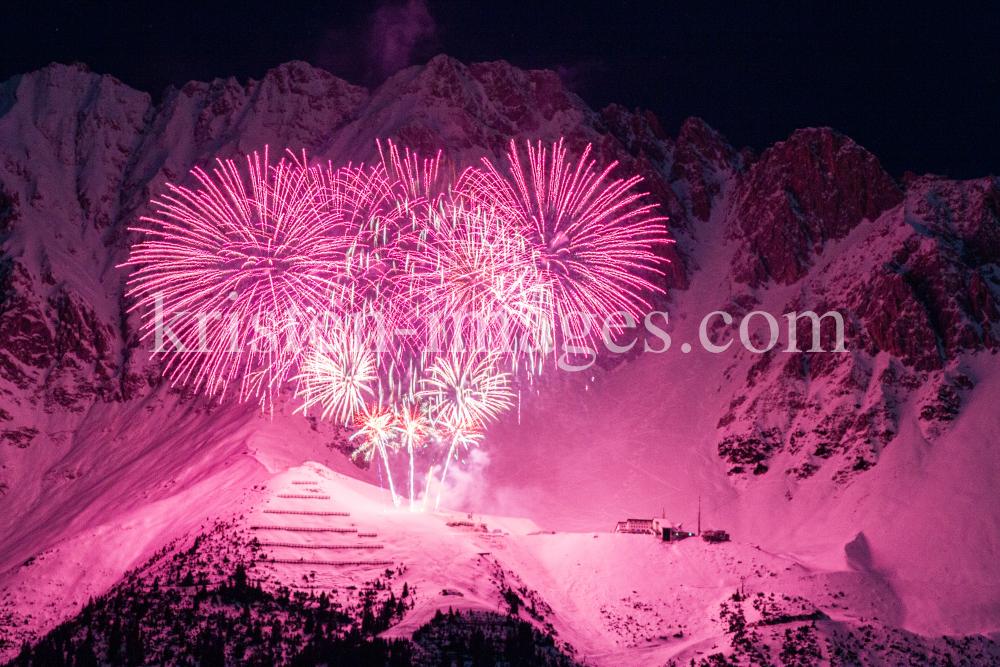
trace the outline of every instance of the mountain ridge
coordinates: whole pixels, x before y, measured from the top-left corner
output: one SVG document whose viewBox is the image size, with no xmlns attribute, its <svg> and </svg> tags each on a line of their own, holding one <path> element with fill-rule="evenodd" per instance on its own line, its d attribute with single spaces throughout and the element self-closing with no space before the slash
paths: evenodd
<svg viewBox="0 0 1000 667">
<path fill-rule="evenodd" d="M 618 161 L 613 177 L 639 174 L 674 236 L 656 309 L 668 312 L 672 349 L 557 381 L 524 408 L 524 426 L 509 419 L 492 432 L 480 457 L 449 491 L 452 505 L 533 517 L 540 525 L 589 530 L 624 513 L 655 514 L 657 509 L 688 518 L 699 492 L 718 498 L 712 517 L 742 540 L 793 544 L 796 533 L 822 564 L 844 563 L 843 545 L 863 529 L 870 538 L 874 561 L 907 602 L 909 627 L 924 631 L 998 631 L 1000 580 L 982 572 L 979 560 L 1000 547 L 1000 518 L 994 510 L 956 518 L 945 552 L 985 579 L 960 583 L 967 596 L 948 605 L 937 601 L 955 582 L 936 564 L 925 592 L 913 580 L 925 568 L 898 543 L 903 527 L 881 530 L 888 518 L 864 498 L 881 497 L 900 475 L 926 488 L 923 502 L 946 501 L 954 486 L 924 464 L 948 450 L 964 467 L 953 472 L 978 480 L 963 494 L 992 499 L 986 480 L 1000 463 L 986 446 L 1000 430 L 982 395 L 993 386 L 1000 317 L 1000 183 L 995 176 L 965 181 L 909 174 L 895 183 L 868 151 L 828 127 L 799 130 L 758 156 L 735 149 L 702 120 L 688 119 L 672 139 L 651 112 L 611 105 L 597 113 L 563 87 L 553 72 L 519 70 L 502 61 L 470 65 L 442 56 L 396 74 L 372 92 L 298 61 L 279 65 L 259 81 L 216 80 L 171 90 L 155 107 L 149 96 L 78 65 L 54 65 L 0 85 L 0 503 L 7 518 L 0 549 L 4 586 L 17 582 L 19 565 L 35 553 L 104 525 L 148 491 L 150 501 L 172 499 L 169 480 L 185 472 L 202 479 L 248 455 L 247 479 L 310 459 L 376 484 L 376 470 L 360 471 L 329 446 L 339 434 L 284 411 L 267 423 L 246 406 L 206 401 L 164 384 L 124 293 L 124 261 L 151 198 L 171 183 L 186 184 L 189 170 L 256 151 L 307 151 L 311 160 L 343 164 L 376 159 L 376 139 L 390 138 L 428 158 L 439 151 L 456 170 L 487 157 L 501 164 L 509 140 L 553 142 L 562 137 L 575 156 L 589 143 L 600 167 Z M 847 354 L 784 352 L 785 340 L 764 355 L 745 350 L 736 334 L 740 319 L 758 309 L 774 314 L 784 335 L 784 313 L 842 311 L 847 331 Z M 737 323 L 712 333 L 735 341 L 729 355 L 710 355 L 697 345 L 699 321 L 712 310 L 728 311 Z M 107 427 L 116 457 L 132 452 L 154 489 L 122 483 L 123 470 L 98 466 Z M 128 420 L 168 420 L 183 413 L 189 436 L 173 437 Z M 198 464 L 177 460 L 156 474 L 157 447 L 204 453 Z M 103 512 L 88 514 L 80 504 L 103 489 L 116 489 Z M 806 508 L 840 507 L 814 527 Z M 71 517 L 49 532 L 36 530 L 48 516 Z M 797 327 L 800 349 L 812 342 L 807 321 Z M 905 517 L 921 530 L 934 529 L 914 511 Z M 295 434 L 287 452 L 280 447 L 282 428 Z M 153 534 L 136 558 L 160 548 Z M 551 465 L 566 467 L 560 481 L 547 476 Z M 95 579 L 93 591 L 114 581 L 113 573 Z M 975 434 L 971 445 L 956 440 L 955 431 Z M 681 341 L 694 343 L 695 354 L 678 353 Z M 198 419 L 219 431 L 198 434 Z M 591 479 L 603 465 L 607 480 Z M 827 329 L 821 346 L 834 347 Z"/>
</svg>

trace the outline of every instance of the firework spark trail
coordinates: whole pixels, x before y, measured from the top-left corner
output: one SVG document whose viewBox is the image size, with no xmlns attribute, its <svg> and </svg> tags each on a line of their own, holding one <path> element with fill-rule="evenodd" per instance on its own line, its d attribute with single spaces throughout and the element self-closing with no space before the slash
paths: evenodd
<svg viewBox="0 0 1000 667">
<path fill-rule="evenodd" d="M 482 425 L 476 423 L 447 421 L 442 425 L 444 433 L 448 434 L 450 441 L 450 446 L 441 478 L 434 509 L 436 511 L 439 507 L 450 462 L 456 454 L 457 445 L 461 444 L 467 449 L 472 445 L 476 444 L 483 439 Z"/>
<path fill-rule="evenodd" d="M 382 163 L 371 168 L 348 166 L 336 169 L 329 162 L 325 168 L 320 167 L 311 169 L 312 180 L 318 187 L 320 200 L 325 209 L 337 211 L 342 224 L 337 230 L 349 245 L 346 254 L 346 269 L 341 278 L 344 289 L 341 297 L 352 306 L 364 301 L 382 300 L 391 302 L 396 281 L 388 255 L 398 236 L 400 228 L 405 224 L 405 217 L 398 204 L 400 185 L 391 179 Z"/>
<path fill-rule="evenodd" d="M 414 449 L 422 444 L 429 431 L 430 425 L 426 417 L 416 405 L 410 404 L 403 406 L 396 415 L 396 423 L 394 427 L 405 444 L 409 455 L 409 478 L 410 510 L 415 512 Z"/>
<path fill-rule="evenodd" d="M 137 267 L 129 281 L 128 296 L 138 299 L 130 311 L 142 308 L 154 311 L 174 334 L 156 352 L 166 355 L 168 362 L 166 373 L 174 383 L 188 383 L 211 394 L 222 394 L 242 371 L 240 399 L 254 395 L 267 407 L 293 365 L 300 350 L 288 331 L 295 326 L 297 314 L 323 309 L 335 289 L 346 260 L 347 240 L 337 232 L 338 213 L 320 204 L 318 188 L 300 163 L 283 160 L 271 168 L 266 149 L 262 160 L 257 153 L 247 157 L 248 180 L 232 161 L 220 161 L 212 176 L 197 167 L 192 172 L 200 187 L 196 190 L 168 184 L 169 193 L 153 201 L 155 213 L 141 219 L 152 227 L 131 230 L 146 233 L 146 239 L 135 246 L 126 266 Z M 154 334 L 154 321 L 145 321 L 146 337 Z"/>
<path fill-rule="evenodd" d="M 552 292 L 548 316 L 554 326 L 570 327 L 569 335 L 584 335 L 581 324 L 566 321 L 569 314 L 583 312 L 602 318 L 620 309 L 635 316 L 648 304 L 641 294 L 663 290 L 642 276 L 651 273 L 663 273 L 656 268 L 661 259 L 651 251 L 658 244 L 667 243 L 663 217 L 652 215 L 653 205 L 640 205 L 638 201 L 644 194 L 632 191 L 642 177 L 610 180 L 608 175 L 619 164 L 615 161 L 600 173 L 594 170 L 595 160 L 587 161 L 592 147 L 588 145 L 575 167 L 566 161 L 567 150 L 561 140 L 551 146 L 551 163 L 540 141 L 535 147 L 528 142 L 528 169 L 526 173 L 513 139 L 509 149 L 510 177 L 506 177 L 488 160 L 484 158 L 484 169 L 470 169 L 463 173 L 457 188 L 468 192 L 471 201 L 498 207 L 498 216 L 513 225 L 529 241 L 541 281 Z"/>
<path fill-rule="evenodd" d="M 365 461 L 371 461 L 377 452 L 385 466 L 394 505 L 399 508 L 401 501 L 395 490 L 388 459 L 388 451 L 397 449 L 400 443 L 394 438 L 395 434 L 393 427 L 394 415 L 390 409 L 375 405 L 370 406 L 366 405 L 356 414 L 356 424 L 358 431 L 351 436 L 351 440 L 362 436 L 363 441 L 353 453 L 352 458 L 362 456 Z"/>
<path fill-rule="evenodd" d="M 499 369 L 500 354 L 496 351 L 485 353 L 470 353 L 463 351 L 440 357 L 428 368 L 427 375 L 420 381 L 423 387 L 416 397 L 426 402 L 434 427 L 450 435 L 450 443 L 440 483 L 435 509 L 439 506 L 449 465 L 458 445 L 462 444 L 466 449 L 479 440 L 486 425 L 512 406 L 513 394 L 510 390 L 510 375 Z"/>
<path fill-rule="evenodd" d="M 395 184 L 391 194 L 403 222 L 396 227 L 395 241 L 386 256 L 393 269 L 393 308 L 409 337 L 399 342 L 389 369 L 397 380 L 392 396 L 399 402 L 412 401 L 421 373 L 435 353 L 420 343 L 428 341 L 434 327 L 430 322 L 441 318 L 433 306 L 428 304 L 413 279 L 421 249 L 426 247 L 429 222 L 435 214 L 445 206 L 444 202 L 455 197 L 452 189 L 455 179 L 446 177 L 441 168 L 441 151 L 432 159 L 421 159 L 407 148 L 401 153 L 397 145 L 388 139 L 385 147 L 377 141 L 382 169 Z"/>
<path fill-rule="evenodd" d="M 416 153 L 411 152 L 407 146 L 401 156 L 398 148 L 391 140 L 387 140 L 387 149 L 383 150 L 381 142 L 376 140 L 383 170 L 397 185 L 401 194 L 399 203 L 418 220 L 426 218 L 426 213 L 421 211 L 421 207 L 425 209 L 434 209 L 451 188 L 452 181 L 447 181 L 442 178 L 441 167 L 442 152 L 439 150 L 435 158 L 420 161 Z"/>
<path fill-rule="evenodd" d="M 386 150 L 377 142 L 381 161 L 370 167 L 349 165 L 335 170 L 331 162 L 324 167 L 312 168 L 312 175 L 319 187 L 326 207 L 340 212 L 345 222 L 343 234 L 351 238 L 349 271 L 344 280 L 352 284 L 355 293 L 370 299 L 393 299 L 400 285 L 399 277 L 407 268 L 396 261 L 402 257 L 395 251 L 422 229 L 430 208 L 434 207 L 448 187 L 440 177 L 440 152 L 435 159 L 421 162 L 407 148 L 403 157 L 392 141 L 388 141 Z"/>
<path fill-rule="evenodd" d="M 351 238 L 340 311 L 357 313 L 362 320 L 373 319 L 380 331 L 378 350 L 380 360 L 385 356 L 385 376 L 379 384 L 379 399 L 398 403 L 415 392 L 417 379 L 426 359 L 418 343 L 422 329 L 413 327 L 423 312 L 415 303 L 413 290 L 407 276 L 414 269 L 409 254 L 419 238 L 430 209 L 451 187 L 440 175 L 440 152 L 435 159 L 422 161 L 407 149 L 402 154 L 390 139 L 385 147 L 378 141 L 380 162 L 368 168 L 350 166 L 334 170 L 332 163 L 313 171 L 328 207 L 341 211 L 347 223 L 345 234 Z M 400 331 L 405 333 L 403 340 L 390 347 L 383 343 L 385 337 Z"/>
</svg>

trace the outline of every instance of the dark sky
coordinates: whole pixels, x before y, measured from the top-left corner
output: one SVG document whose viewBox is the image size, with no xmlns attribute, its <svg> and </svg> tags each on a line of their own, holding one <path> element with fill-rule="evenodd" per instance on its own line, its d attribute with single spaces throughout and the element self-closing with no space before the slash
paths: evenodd
<svg viewBox="0 0 1000 667">
<path fill-rule="evenodd" d="M 830 125 L 872 150 L 894 177 L 906 171 L 944 173 L 956 178 L 977 177 L 1000 171 L 1000 10 L 992 3 L 905 6 L 901 3 L 803 3 L 799 6 L 755 3 L 663 2 L 473 2 L 469 0 L 401 0 L 394 2 L 164 2 L 34 2 L 14 0 L 0 8 L 0 79 L 56 62 L 85 61 L 94 71 L 111 74 L 158 99 L 166 86 L 218 77 L 259 78 L 271 67 L 291 59 L 307 60 L 355 83 L 375 85 L 396 69 L 444 52 L 466 62 L 503 59 L 523 68 L 552 68 L 595 109 L 612 102 L 652 109 L 672 135 L 686 116 L 698 115 L 728 136 L 737 149 L 746 144 L 759 151 L 800 127 Z"/>
</svg>

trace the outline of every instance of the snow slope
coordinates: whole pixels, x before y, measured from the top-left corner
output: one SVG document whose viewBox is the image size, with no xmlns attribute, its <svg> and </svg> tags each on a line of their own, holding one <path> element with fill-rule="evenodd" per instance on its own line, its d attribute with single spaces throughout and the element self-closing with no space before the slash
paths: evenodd
<svg viewBox="0 0 1000 667">
<path fill-rule="evenodd" d="M 795 558 L 743 543 L 709 544 L 696 538 L 670 544 L 648 535 L 540 532 L 530 521 L 476 514 L 415 512 L 393 506 L 384 489 L 359 481 L 313 461 L 276 472 L 258 474 L 253 488 L 234 484 L 190 489 L 202 502 L 202 512 L 172 502 L 200 524 L 184 526 L 163 513 L 164 503 L 153 503 L 124 517 L 119 532 L 110 527 L 85 533 L 42 553 L 4 590 L 3 613 L 29 613 L 32 629 L 45 630 L 63 615 L 53 600 L 82 605 L 94 589 L 80 588 L 58 563 L 70 560 L 78 566 L 114 569 L 114 563 L 102 563 L 100 554 L 110 551 L 126 559 L 142 540 L 157 534 L 188 535 L 173 549 L 185 549 L 192 535 L 208 532 L 213 524 L 235 520 L 233 530 L 248 531 L 263 546 L 252 575 L 273 590 L 282 586 L 328 596 L 331 602 L 344 606 L 381 571 L 394 570 L 396 589 L 406 583 L 413 606 L 384 637 L 407 637 L 431 620 L 438 610 L 508 612 L 512 592 L 522 602 L 516 614 L 557 637 L 557 645 L 582 663 L 596 665 L 646 665 L 694 659 L 728 650 L 734 641 L 720 615 L 721 604 L 741 606 L 776 654 L 783 643 L 783 630 L 805 628 L 828 641 L 825 656 L 838 646 L 835 633 L 873 628 L 899 644 L 924 649 L 946 642 L 905 635 L 893 629 L 903 617 L 903 605 L 881 575 L 864 569 L 841 571 L 805 566 Z M 1000 646 L 984 644 L 991 660 L 1000 660 Z M 880 650 L 868 648 L 871 664 L 879 664 Z M 138 571 L 148 581 L 163 568 Z M 25 629 L 17 628 L 15 638 L 26 636 Z M 736 592 L 750 603 L 732 600 Z M 7 656 L 18 646 L 7 645 Z"/>
</svg>

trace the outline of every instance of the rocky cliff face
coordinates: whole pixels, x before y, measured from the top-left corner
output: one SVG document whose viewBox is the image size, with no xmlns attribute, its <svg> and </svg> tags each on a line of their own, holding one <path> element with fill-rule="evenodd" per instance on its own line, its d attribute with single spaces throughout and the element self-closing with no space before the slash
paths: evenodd
<svg viewBox="0 0 1000 667">
<path fill-rule="evenodd" d="M 824 245 L 843 238 L 863 220 L 874 220 L 884 211 L 900 203 L 903 199 L 899 188 L 881 168 L 876 158 L 848 138 L 827 129 L 798 130 L 788 139 L 765 151 L 758 162 L 737 178 L 727 219 L 728 236 L 739 243 L 734 259 L 733 280 L 756 287 L 772 282 L 781 285 L 791 284 L 805 277 L 812 265 L 813 256 L 822 252 Z"/>
<path fill-rule="evenodd" d="M 165 182 L 185 182 L 189 169 L 270 146 L 272 152 L 307 150 L 311 158 L 343 163 L 373 159 L 375 138 L 391 138 L 428 157 L 439 151 L 456 170 L 485 156 L 500 160 L 510 139 L 552 141 L 565 136 L 572 153 L 592 142 L 600 164 L 618 161 L 617 175 L 640 173 L 679 242 L 665 250 L 671 260 L 663 285 L 674 302 L 709 258 L 726 257 L 728 287 L 703 304 L 738 316 L 766 307 L 776 313 L 839 310 L 846 320 L 847 353 L 833 355 L 775 349 L 761 355 L 743 352 L 725 389 L 731 393 L 728 410 L 718 416 L 718 453 L 734 475 L 764 475 L 780 461 L 782 471 L 804 480 L 821 470 L 842 482 L 872 467 L 898 432 L 899 405 L 918 400 L 921 424 L 931 438 L 962 410 L 962 397 L 976 381 L 960 368 L 963 355 L 996 350 L 1000 244 L 1000 187 L 995 177 L 965 182 L 909 175 L 897 184 L 881 169 L 877 158 L 843 135 L 827 128 L 799 130 L 756 158 L 749 150 L 737 151 L 701 119 L 688 119 L 674 140 L 651 113 L 612 105 L 597 114 L 564 88 L 552 72 L 519 70 L 503 62 L 463 65 L 444 56 L 399 73 L 372 92 L 297 61 L 276 67 L 261 81 L 191 82 L 153 107 L 148 96 L 80 66 L 56 65 L 6 81 L 0 89 L 0 379 L 0 435 L 8 468 L 0 476 L 4 493 L 16 485 L 16 451 L 70 440 L 76 417 L 96 403 L 136 400 L 159 384 L 159 375 L 138 335 L 138 319 L 122 296 L 126 272 L 115 267 L 125 258 L 150 197 L 163 191 Z M 810 349 L 811 330 L 806 319 L 798 322 L 799 349 Z M 832 329 L 827 319 L 822 342 L 830 350 Z"/>
<path fill-rule="evenodd" d="M 901 188 L 883 172 L 875 158 L 846 137 L 825 129 L 799 131 L 763 154 L 760 160 L 734 179 L 733 195 L 725 214 L 726 234 L 733 242 L 732 285 L 746 285 L 731 302 L 737 311 L 750 312 L 765 302 L 778 305 L 772 312 L 790 313 L 840 311 L 845 318 L 848 342 L 846 354 L 790 353 L 777 347 L 756 359 L 748 369 L 744 392 L 738 393 L 720 422 L 719 454 L 733 465 L 731 472 L 764 474 L 779 452 L 785 473 L 804 479 L 829 466 L 835 480 L 842 481 L 871 468 L 899 432 L 900 405 L 917 401 L 921 431 L 932 441 L 961 410 L 962 396 L 975 384 L 962 366 L 962 356 L 995 349 L 997 235 L 996 178 L 959 182 L 933 177 L 907 177 Z M 802 319 L 796 327 L 800 350 L 811 346 L 811 322 Z M 832 350 L 832 321 L 824 334 L 823 350 Z"/>
</svg>

